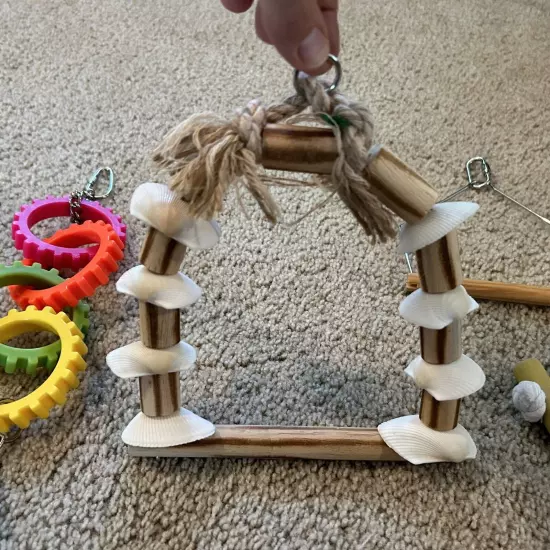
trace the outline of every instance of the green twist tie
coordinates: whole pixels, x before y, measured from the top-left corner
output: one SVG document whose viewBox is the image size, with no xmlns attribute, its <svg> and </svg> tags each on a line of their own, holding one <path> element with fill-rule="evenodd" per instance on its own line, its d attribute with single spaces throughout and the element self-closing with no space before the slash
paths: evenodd
<svg viewBox="0 0 550 550">
<path fill-rule="evenodd" d="M 347 119 L 339 115 L 332 116 L 325 114 L 321 114 L 320 116 L 323 121 L 332 126 L 337 126 L 341 129 L 347 128 L 351 126 L 351 122 Z"/>
</svg>

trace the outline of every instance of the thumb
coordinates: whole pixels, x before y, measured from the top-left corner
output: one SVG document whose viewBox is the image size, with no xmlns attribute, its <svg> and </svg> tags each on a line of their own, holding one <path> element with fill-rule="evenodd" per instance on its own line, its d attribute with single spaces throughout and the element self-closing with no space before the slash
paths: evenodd
<svg viewBox="0 0 550 550">
<path fill-rule="evenodd" d="M 313 75 L 322 73 L 328 68 L 327 61 L 329 53 L 339 53 L 336 51 L 331 52 L 331 37 L 328 32 L 334 30 L 334 24 L 326 25 L 334 22 L 336 17 L 337 0 L 259 0 L 257 8 L 257 26 L 265 37 L 294 68 Z"/>
</svg>

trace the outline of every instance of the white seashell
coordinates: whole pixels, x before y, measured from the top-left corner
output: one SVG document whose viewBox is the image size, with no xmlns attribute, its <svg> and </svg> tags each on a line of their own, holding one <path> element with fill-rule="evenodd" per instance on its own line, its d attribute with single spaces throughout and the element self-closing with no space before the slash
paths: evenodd
<svg viewBox="0 0 550 550">
<path fill-rule="evenodd" d="M 182 408 L 171 416 L 157 417 L 149 417 L 141 412 L 132 420 L 122 433 L 122 439 L 125 444 L 138 447 L 163 448 L 186 444 L 195 441 L 206 438 L 214 434 L 215 428 L 213 424 L 188 410 Z"/>
<path fill-rule="evenodd" d="M 485 382 L 485 376 L 481 368 L 471 359 L 463 354 L 457 361 L 448 364 L 436 365 L 428 363 L 419 356 L 413 360 L 405 370 L 405 373 L 412 377 L 419 388 L 426 390 L 437 400 L 442 401 L 460 399 L 472 394 L 482 388 Z"/>
<path fill-rule="evenodd" d="M 475 444 L 467 431 L 459 424 L 452 430 L 443 432 L 434 430 L 424 425 L 417 415 L 411 415 L 390 420 L 379 425 L 378 430 L 385 443 L 405 459 L 414 465 L 439 462 L 460 462 L 476 458 L 477 450 Z"/>
<path fill-rule="evenodd" d="M 177 194 L 169 189 L 166 185 L 149 182 L 141 185 L 134 191 L 130 205 L 130 214 L 177 241 L 191 248 L 200 249 L 211 248 L 218 243 L 221 232 L 216 221 L 190 217 L 187 204 L 179 198 Z"/>
<path fill-rule="evenodd" d="M 437 241 L 458 227 L 477 212 L 479 204 L 470 202 L 447 202 L 434 205 L 432 209 L 423 219 L 416 223 L 412 224 L 406 223 L 402 225 L 400 232 L 398 249 L 399 253 L 411 253 Z"/>
<path fill-rule="evenodd" d="M 144 346 L 141 341 L 138 341 L 114 350 L 106 356 L 107 365 L 116 376 L 122 378 L 130 378 L 174 372 L 193 370 L 196 359 L 196 350 L 190 345 L 182 341 L 174 346 L 163 349 L 154 349 Z"/>
<path fill-rule="evenodd" d="M 142 301 L 150 303 L 166 309 L 183 309 L 197 302 L 203 293 L 200 287 L 184 274 L 178 273 L 169 276 L 152 273 L 142 265 L 138 265 L 125 272 L 116 283 L 116 288 L 118 292 L 132 296 Z"/>
<path fill-rule="evenodd" d="M 449 325 L 455 320 L 462 319 L 468 314 L 479 308 L 479 304 L 469 296 L 463 286 L 459 286 L 454 289 L 444 293 L 434 294 L 425 292 L 421 289 L 418 289 L 404 299 L 401 303 L 399 309 L 400 315 L 409 322 L 415 325 L 430 329 L 442 329 Z"/>
<path fill-rule="evenodd" d="M 514 406 L 521 412 L 524 419 L 530 422 L 538 422 L 544 416 L 546 409 L 546 396 L 539 384 L 533 381 L 523 381 L 513 388 L 512 397 Z"/>
</svg>

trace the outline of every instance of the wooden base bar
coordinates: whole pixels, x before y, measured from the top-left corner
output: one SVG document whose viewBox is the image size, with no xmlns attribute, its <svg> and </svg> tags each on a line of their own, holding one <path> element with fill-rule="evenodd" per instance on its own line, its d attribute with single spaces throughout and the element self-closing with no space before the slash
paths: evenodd
<svg viewBox="0 0 550 550">
<path fill-rule="evenodd" d="M 550 306 L 550 287 L 544 287 L 520 284 L 496 282 L 491 281 L 468 279 L 464 279 L 462 284 L 470 296 L 476 299 L 516 303 L 538 306 Z M 407 292 L 412 292 L 420 288 L 420 279 L 417 273 L 408 274 L 405 288 Z"/>
<path fill-rule="evenodd" d="M 416 253 L 416 256 L 422 289 L 426 292 L 434 294 L 447 292 L 461 285 L 463 280 L 460 258 L 458 239 L 456 231 L 452 231 L 448 234 L 434 243 L 423 248 Z"/>
<path fill-rule="evenodd" d="M 462 354 L 461 331 L 461 321 L 456 319 L 452 324 L 441 330 L 429 329 L 421 327 L 420 330 L 421 355 L 425 362 L 432 364 L 448 364 L 458 360 Z"/>
<path fill-rule="evenodd" d="M 340 428 L 277 426 L 260 426 L 220 425 L 213 436 L 194 443 L 162 449 L 154 448 L 129 447 L 130 456 L 153 457 L 234 457 L 307 459 L 326 460 L 405 461 L 399 455 L 384 443 L 376 428 Z"/>
<path fill-rule="evenodd" d="M 460 400 L 442 401 L 438 401 L 428 392 L 424 390 L 422 394 L 420 410 L 419 416 L 421 421 L 429 428 L 439 431 L 448 431 L 457 427 L 460 407 Z"/>
<path fill-rule="evenodd" d="M 150 271 L 157 274 L 168 275 L 173 275 L 177 273 L 180 268 L 187 250 L 186 246 L 174 240 L 153 228 L 149 228 L 140 253 L 140 262 Z"/>
</svg>

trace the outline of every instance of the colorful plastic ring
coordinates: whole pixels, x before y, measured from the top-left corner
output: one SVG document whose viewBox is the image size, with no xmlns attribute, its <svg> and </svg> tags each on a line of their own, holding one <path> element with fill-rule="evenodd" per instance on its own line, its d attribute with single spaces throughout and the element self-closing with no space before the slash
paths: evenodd
<svg viewBox="0 0 550 550">
<path fill-rule="evenodd" d="M 5 344 L 0 344 L 0 366 L 5 372 L 10 374 L 20 370 L 34 375 L 39 367 L 43 367 L 50 371 L 56 366 L 61 349 L 61 342 L 58 340 L 48 345 L 37 348 L 18 348 L 9 346 Z M 31 266 L 26 266 L 21 262 L 15 262 L 10 266 L 0 265 L 0 287 L 17 284 L 31 285 L 36 288 L 44 288 L 57 285 L 65 281 L 55 269 L 47 271 L 41 268 L 40 264 L 35 263 Z M 89 312 L 90 306 L 81 300 L 69 313 L 73 321 L 85 336 L 89 327 Z"/>
<path fill-rule="evenodd" d="M 97 252 L 98 247 L 80 248 L 73 249 L 69 247 L 57 246 L 49 239 L 41 240 L 31 232 L 31 228 L 40 221 L 57 217 L 70 217 L 69 196 L 58 198 L 50 197 L 34 200 L 31 204 L 23 205 L 19 211 L 14 216 L 12 227 L 12 235 L 16 248 L 22 251 L 23 256 L 46 267 L 53 267 L 59 269 L 70 269 L 75 272 L 85 266 Z M 82 220 L 99 221 L 111 225 L 124 244 L 126 239 L 126 225 L 122 223 L 120 216 L 113 213 L 111 209 L 104 207 L 95 201 L 81 200 Z"/>
<path fill-rule="evenodd" d="M 91 296 L 99 286 L 107 284 L 109 280 L 109 275 L 118 269 L 118 263 L 123 257 L 123 243 L 111 226 L 101 221 L 95 222 L 87 221 L 80 225 L 72 225 L 68 228 L 59 231 L 46 241 L 55 245 L 74 247 L 92 243 L 99 243 L 96 255 L 90 261 L 86 266 L 72 277 L 55 286 L 45 289 L 35 289 L 23 286 L 10 286 L 10 295 L 22 309 L 32 304 L 40 309 L 49 306 L 60 312 L 67 307 L 75 307 L 80 299 Z M 25 259 L 23 263 L 28 266 L 32 261 Z"/>
<path fill-rule="evenodd" d="M 27 428 L 32 420 L 36 418 L 47 418 L 52 407 L 56 404 L 61 405 L 65 403 L 68 391 L 72 388 L 76 388 L 80 384 L 76 373 L 86 369 L 86 363 L 83 357 L 87 352 L 87 348 L 83 341 L 81 332 L 65 313 L 61 312 L 56 314 L 50 307 L 40 311 L 32 306 L 24 311 L 11 310 L 6 317 L 0 319 L 0 341 L 3 342 L 29 331 L 40 331 L 45 330 L 56 333 L 61 341 L 61 352 L 57 365 L 44 383 L 28 395 L 11 403 L 0 405 L 0 433 L 7 433 L 13 425 L 23 429 Z"/>
</svg>

